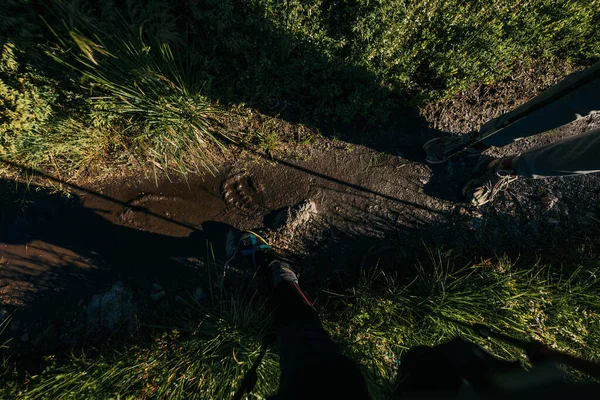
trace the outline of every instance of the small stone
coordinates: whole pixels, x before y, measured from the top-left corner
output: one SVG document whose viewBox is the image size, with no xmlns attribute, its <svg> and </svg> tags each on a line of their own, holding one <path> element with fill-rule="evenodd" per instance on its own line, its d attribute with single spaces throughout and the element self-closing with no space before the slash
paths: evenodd
<svg viewBox="0 0 600 400">
<path fill-rule="evenodd" d="M 22 342 L 27 342 L 29 341 L 29 337 L 28 333 L 26 333 L 22 335 L 20 339 L 21 339 Z"/>
<path fill-rule="evenodd" d="M 544 211 L 548 211 L 554 208 L 557 203 L 558 203 L 559 199 L 558 197 L 550 194 L 545 194 L 541 199 L 541 201 L 542 207 Z"/>
</svg>

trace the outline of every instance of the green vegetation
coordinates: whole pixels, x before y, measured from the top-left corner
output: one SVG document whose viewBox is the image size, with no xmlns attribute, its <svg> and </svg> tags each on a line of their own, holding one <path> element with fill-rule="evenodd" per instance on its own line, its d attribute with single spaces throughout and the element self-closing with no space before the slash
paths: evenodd
<svg viewBox="0 0 600 400">
<path fill-rule="evenodd" d="M 329 127 L 334 123 L 385 119 L 402 108 L 449 96 L 474 84 L 490 83 L 535 61 L 550 66 L 558 59 L 574 65 L 588 65 L 600 57 L 600 3 L 596 0 L 547 0 L 411 1 L 327 0 L 274 2 L 266 0 L 178 1 L 141 0 L 92 2 L 64 0 L 33 3 L 28 0 L 7 0 L 0 21 L 0 153 L 3 158 L 37 167 L 68 171 L 100 166 L 105 161 L 132 162 L 185 172 L 212 169 L 227 130 L 215 122 L 215 111 L 227 111 L 230 105 L 244 105 L 314 127 Z"/>
<path fill-rule="evenodd" d="M 191 73 L 184 75 L 181 67 L 175 59 L 170 44 L 157 42 L 155 34 L 144 34 L 141 25 L 135 39 L 123 39 L 110 36 L 107 42 L 96 36 L 91 40 L 80 34 L 72 27 L 68 28 L 69 38 L 58 38 L 60 50 L 75 45 L 79 52 L 73 56 L 73 64 L 69 63 L 68 57 L 50 53 L 51 57 L 60 63 L 80 73 L 92 90 L 96 87 L 100 88 L 100 94 L 89 98 L 93 105 L 108 114 L 131 116 L 130 123 L 137 132 L 129 135 L 131 140 L 140 144 L 151 162 L 159 167 L 168 167 L 170 160 L 182 172 L 199 172 L 205 169 L 212 170 L 213 163 L 212 145 L 222 145 L 212 131 L 215 111 L 206 98 L 200 94 L 201 85 Z M 102 30 L 87 21 L 80 21 L 80 25 L 93 31 Z M 123 33 L 129 28 L 124 19 L 121 26 L 115 25 Z M 65 13 L 80 15 L 68 8 Z"/>
<path fill-rule="evenodd" d="M 192 300 L 185 304 L 180 304 L 175 311 L 177 328 L 156 336 L 150 340 L 117 350 L 107 349 L 100 354 L 92 348 L 87 351 L 97 353 L 91 357 L 84 352 L 72 355 L 66 359 L 47 358 L 49 365 L 41 375 L 27 377 L 27 385 L 15 385 L 17 375 L 4 374 L 4 386 L 0 391 L 1 398 L 13 398 L 34 399 L 149 398 L 173 399 L 206 398 L 222 399 L 230 397 L 237 388 L 243 374 L 258 355 L 263 337 L 269 328 L 270 313 L 266 301 L 247 291 L 234 291 L 235 295 L 225 290 L 222 279 L 223 275 L 215 271 L 209 297 L 200 304 Z M 270 352 L 265 358 L 259 370 L 258 393 L 270 393 L 275 389 L 279 370 L 278 357 Z"/>
<path fill-rule="evenodd" d="M 429 262 L 417 265 L 416 274 L 400 279 L 378 269 L 367 272 L 357 287 L 337 296 L 327 309 L 321 310 L 325 325 L 336 341 L 342 344 L 346 352 L 360 364 L 377 399 L 383 397 L 394 387 L 397 361 L 407 349 L 415 345 L 436 345 L 460 335 L 468 340 L 481 344 L 499 357 L 507 359 L 525 359 L 519 350 L 498 342 L 483 340 L 468 329 L 451 323 L 446 318 L 468 323 L 484 323 L 497 330 L 521 338 L 535 338 L 553 347 L 591 359 L 597 359 L 600 346 L 600 284 L 596 278 L 600 265 L 595 256 L 581 252 L 567 270 L 557 265 L 520 270 L 505 258 L 462 267 L 450 253 L 434 252 Z M 269 330 L 269 316 L 265 302 L 243 290 L 232 296 L 220 285 L 214 285 L 215 291 L 203 304 L 190 304 L 186 315 L 176 331 L 159 335 L 152 343 L 105 351 L 103 356 L 74 356 L 70 359 L 53 361 L 41 375 L 26 378 L 26 384 L 16 384 L 14 379 L 4 383 L 4 397 L 18 390 L 22 399 L 55 398 L 226 398 L 234 392 L 244 372 L 257 357 L 261 337 Z M 259 385 L 255 393 L 260 396 L 271 394 L 277 388 L 278 360 L 274 353 L 270 352 L 259 370 Z"/>
<path fill-rule="evenodd" d="M 407 284 L 381 272 L 370 275 L 353 291 L 353 295 L 329 326 L 337 340 L 348 343 L 347 352 L 362 364 L 370 382 L 389 387 L 394 381 L 396 361 L 403 352 L 416 345 L 437 345 L 458 336 L 483 346 L 499 358 L 525 360 L 524 354 L 517 349 L 497 341 L 486 341 L 470 330 L 448 321 L 452 320 L 469 324 L 482 323 L 499 332 L 523 339 L 534 338 L 550 346 L 591 359 L 598 359 L 597 349 L 600 344 L 600 316 L 597 312 L 600 286 L 596 276 L 600 263 L 593 259 L 580 258 L 571 271 L 554 266 L 537 265 L 532 268 L 520 269 L 505 259 L 462 267 L 452 260 L 450 253 L 438 253 L 432 254 L 433 265 L 420 266 L 414 279 Z"/>
<path fill-rule="evenodd" d="M 81 171 L 134 163 L 164 171 L 195 172 L 214 169 L 228 140 L 242 141 L 267 154 L 276 150 L 280 140 L 310 141 L 309 128 L 325 130 L 335 124 L 384 121 L 400 109 L 419 106 L 483 83 L 491 83 L 531 64 L 550 66 L 557 60 L 584 67 L 600 58 L 600 2 L 596 0 L 324 0 L 279 2 L 268 0 L 144 0 L 54 1 L 4 0 L 0 23 L 0 158 L 72 177 Z M 437 344 L 458 334 L 486 346 L 503 358 L 523 358 L 518 351 L 495 342 L 485 342 L 439 316 L 466 322 L 481 322 L 518 337 L 535 337 L 548 344 L 593 359 L 600 351 L 600 285 L 594 277 L 600 267 L 596 257 L 581 257 L 563 270 L 560 265 L 520 269 L 505 260 L 461 267 L 449 254 L 436 254 L 409 277 L 397 277 L 386 271 L 370 271 L 356 288 L 337 295 L 321 313 L 331 334 L 362 367 L 375 394 L 384 395 L 393 386 L 398 359 L 405 350 L 416 344 Z M 242 375 L 256 357 L 270 318 L 264 300 L 252 295 L 234 295 L 218 284 L 203 304 L 190 304 L 183 319 L 153 340 L 115 350 L 79 351 L 67 359 L 49 359 L 45 371 L 33 377 L 5 373 L 0 398 L 47 398 L 225 398 L 235 390 Z M 277 356 L 271 351 L 259 371 L 258 395 L 271 394 L 277 386 Z M 258 113 L 273 115 L 280 119 L 248 120 Z"/>
</svg>

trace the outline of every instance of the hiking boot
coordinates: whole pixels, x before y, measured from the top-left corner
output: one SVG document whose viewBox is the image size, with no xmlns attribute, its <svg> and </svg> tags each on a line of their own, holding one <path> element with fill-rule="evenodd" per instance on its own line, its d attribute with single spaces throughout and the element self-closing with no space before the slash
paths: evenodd
<svg viewBox="0 0 600 400">
<path fill-rule="evenodd" d="M 428 141 L 424 144 L 423 149 L 426 154 L 426 162 L 432 164 L 438 164 L 448 161 L 452 156 L 460 154 L 469 157 L 478 156 L 486 149 L 483 145 L 481 148 L 477 148 L 471 147 L 476 139 L 474 133 L 462 136 L 452 136 L 435 138 Z"/>
<path fill-rule="evenodd" d="M 239 241 L 238 253 L 256 268 L 260 274 L 270 276 L 274 286 L 282 282 L 287 281 L 298 284 L 298 280 L 296 275 L 292 269 L 291 262 L 279 256 L 275 250 L 273 250 L 266 240 L 259 235 L 251 232 L 246 232 L 241 237 Z"/>
<path fill-rule="evenodd" d="M 291 265 L 286 260 L 278 259 L 271 262 L 268 267 L 271 271 L 271 276 L 274 287 L 278 285 L 283 282 L 290 282 L 298 284 L 298 280 L 297 276 L 293 270 Z"/>
<path fill-rule="evenodd" d="M 483 161 L 480 165 L 484 165 L 484 170 L 483 174 L 467 183 L 462 190 L 462 193 L 469 202 L 475 206 L 481 206 L 493 200 L 497 194 L 505 190 L 509 184 L 518 179 L 513 170 L 504 168 L 506 158 L 490 161 Z M 475 170 L 482 168 L 479 165 Z"/>
</svg>

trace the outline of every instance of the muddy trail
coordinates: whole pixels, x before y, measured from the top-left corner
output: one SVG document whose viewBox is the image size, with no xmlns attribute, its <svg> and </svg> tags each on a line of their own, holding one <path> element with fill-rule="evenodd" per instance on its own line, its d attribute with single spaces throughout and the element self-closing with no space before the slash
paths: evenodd
<svg viewBox="0 0 600 400">
<path fill-rule="evenodd" d="M 317 302 L 323 288 L 343 289 L 353 284 L 362 270 L 375 266 L 410 275 L 417 261 L 433 248 L 451 249 L 466 262 L 506 254 L 534 262 L 540 254 L 553 254 L 571 243 L 579 243 L 599 224 L 600 178 L 596 175 L 538 180 L 520 180 L 492 203 L 477 209 L 463 202 L 459 188 L 471 178 L 475 161 L 456 160 L 436 167 L 425 164 L 419 147 L 436 132 L 425 129 L 417 131 L 397 125 L 379 137 L 394 136 L 386 152 L 337 140 L 319 139 L 310 145 L 283 151 L 277 157 L 247 155 L 221 169 L 217 176 L 170 177 L 157 181 L 152 177 L 125 175 L 84 188 L 72 188 L 70 197 L 41 187 L 2 179 L 0 185 L 2 206 L 0 236 L 0 295 L 3 317 L 12 316 L 5 333 L 14 351 L 44 354 L 59 345 L 65 347 L 80 344 L 87 331 L 88 305 L 95 294 L 106 292 L 119 281 L 136 297 L 141 313 L 158 322 L 182 298 L 206 289 L 207 259 L 223 261 L 229 257 L 227 245 L 233 231 L 266 228 L 265 235 L 296 264 L 304 287 Z M 585 131 L 598 124 L 600 117 L 592 116 L 547 134 L 521 141 L 490 155 L 498 156 Z M 300 220 L 285 221 L 286 209 L 294 210 L 300 204 L 309 210 Z"/>
</svg>

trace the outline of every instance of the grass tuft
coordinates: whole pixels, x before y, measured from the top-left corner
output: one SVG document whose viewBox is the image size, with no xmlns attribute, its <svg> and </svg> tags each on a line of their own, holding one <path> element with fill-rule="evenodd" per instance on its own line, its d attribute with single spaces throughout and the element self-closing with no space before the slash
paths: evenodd
<svg viewBox="0 0 600 400">
<path fill-rule="evenodd" d="M 59 358 L 51 357 L 44 371 L 36 376 L 19 377 L 13 374 L 4 374 L 4 388 L 0 390 L 0 398 L 14 398 L 14 393 L 18 393 L 17 399 L 75 399 L 92 398 L 187 399 L 230 398 L 240 385 L 242 377 L 259 355 L 262 340 L 270 326 L 271 315 L 266 301 L 244 290 L 225 289 L 223 270 L 211 263 L 212 286 L 208 292 L 208 297 L 199 303 L 193 300 L 180 300 L 173 320 L 176 327 L 155 335 L 150 339 L 116 349 L 91 349 L 71 353 L 68 357 Z M 259 377 L 255 393 L 265 396 L 276 390 L 279 369 L 278 356 L 270 349 L 257 372 Z M 88 355 L 93 350 L 94 356 Z"/>
<path fill-rule="evenodd" d="M 224 149 L 221 140 L 227 138 L 223 132 L 218 133 L 214 130 L 215 118 L 218 112 L 201 92 L 201 83 L 175 58 L 171 44 L 157 42 L 154 36 L 146 34 L 141 25 L 132 35 L 125 19 L 119 13 L 121 24 L 115 23 L 118 34 L 108 35 L 97 26 L 77 14 L 73 21 L 75 10 L 60 2 L 60 10 L 71 18 L 72 24 L 83 24 L 79 27 L 66 24 L 62 31 L 68 32 L 68 36 L 57 33 L 58 48 L 48 49 L 47 54 L 59 63 L 80 73 L 89 92 L 92 106 L 100 107 L 105 112 L 126 116 L 130 125 L 129 139 L 154 167 L 166 170 L 174 168 L 183 173 L 196 173 L 206 170 L 213 172 L 215 168 L 216 152 Z M 92 32 L 93 40 L 82 34 L 79 29 Z"/>
</svg>

